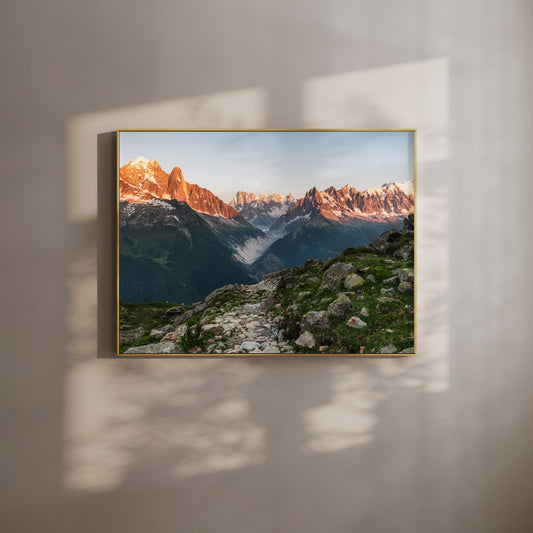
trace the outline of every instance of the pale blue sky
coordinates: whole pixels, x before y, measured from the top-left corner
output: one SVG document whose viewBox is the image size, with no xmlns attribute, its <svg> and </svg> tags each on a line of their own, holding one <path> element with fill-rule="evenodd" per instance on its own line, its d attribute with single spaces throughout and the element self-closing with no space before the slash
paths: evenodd
<svg viewBox="0 0 533 533">
<path fill-rule="evenodd" d="M 120 137 L 120 167 L 139 156 L 157 160 L 163 169 L 168 173 L 176 166 L 180 167 L 186 180 L 208 189 L 228 203 L 238 190 L 257 193 L 292 193 L 296 198 L 301 197 L 314 185 L 321 191 L 332 185 L 337 188 L 347 184 L 361 190 L 380 186 L 384 183 L 392 181 L 405 181 L 414 177 L 413 162 L 413 132 L 163 132 L 144 131 L 140 132 L 121 132 Z"/>
</svg>

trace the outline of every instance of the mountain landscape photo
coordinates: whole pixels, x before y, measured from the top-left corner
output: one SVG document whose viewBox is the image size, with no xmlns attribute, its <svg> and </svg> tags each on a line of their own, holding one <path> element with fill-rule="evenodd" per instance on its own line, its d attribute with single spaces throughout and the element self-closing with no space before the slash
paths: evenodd
<svg viewBox="0 0 533 533">
<path fill-rule="evenodd" d="M 389 132 L 387 137 L 361 132 L 326 132 L 312 151 L 306 151 L 311 132 L 120 132 L 119 208 L 119 353 L 136 354 L 213 353 L 217 354 L 364 353 L 414 353 L 414 154 L 410 154 L 412 132 Z M 402 133 L 404 138 L 391 138 L 391 133 Z M 368 177 L 356 177 L 368 167 Z M 391 177 L 389 166 L 400 175 Z M 158 157 L 144 157 L 145 151 Z M 387 158 L 386 147 L 394 155 Z"/>
</svg>

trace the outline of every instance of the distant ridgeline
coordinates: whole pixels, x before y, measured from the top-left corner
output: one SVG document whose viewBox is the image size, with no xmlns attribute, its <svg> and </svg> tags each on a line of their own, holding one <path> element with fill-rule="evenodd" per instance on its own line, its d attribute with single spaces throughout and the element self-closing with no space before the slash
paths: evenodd
<svg viewBox="0 0 533 533">
<path fill-rule="evenodd" d="M 389 228 L 402 228 L 403 219 L 414 210 L 413 182 L 389 183 L 380 188 L 363 191 L 347 186 L 337 190 L 333 186 L 322 192 L 313 187 L 303 198 L 296 199 L 291 195 L 256 195 L 252 193 L 238 192 L 230 203 L 226 204 L 207 189 L 186 182 L 180 169 L 176 166 L 169 175 L 154 161 L 139 157 L 120 169 L 120 301 L 136 303 L 159 301 L 190 303 L 201 300 L 214 289 L 227 284 L 253 283 L 268 273 L 303 264 L 310 259 L 326 259 L 336 256 L 348 247 L 355 247 L 368 243 Z"/>
</svg>

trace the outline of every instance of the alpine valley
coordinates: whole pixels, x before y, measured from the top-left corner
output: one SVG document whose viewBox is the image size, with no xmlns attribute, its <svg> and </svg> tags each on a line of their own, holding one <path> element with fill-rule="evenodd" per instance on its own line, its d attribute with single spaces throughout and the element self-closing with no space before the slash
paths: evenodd
<svg viewBox="0 0 533 533">
<path fill-rule="evenodd" d="M 260 194 L 238 191 L 230 203 L 224 202 L 209 190 L 186 181 L 180 168 L 176 166 L 167 174 L 156 161 L 138 157 L 119 169 L 120 279 L 120 301 L 129 303 L 166 302 L 189 304 L 202 300 L 215 289 L 229 284 L 251 284 L 260 280 L 267 274 L 300 265 L 311 259 L 323 261 L 338 255 L 346 249 L 367 244 L 387 230 L 403 228 L 404 219 L 414 211 L 413 182 L 388 183 L 379 188 L 361 191 L 347 185 L 339 189 L 330 187 L 322 192 L 312 186 L 302 198 L 278 194 Z"/>
</svg>

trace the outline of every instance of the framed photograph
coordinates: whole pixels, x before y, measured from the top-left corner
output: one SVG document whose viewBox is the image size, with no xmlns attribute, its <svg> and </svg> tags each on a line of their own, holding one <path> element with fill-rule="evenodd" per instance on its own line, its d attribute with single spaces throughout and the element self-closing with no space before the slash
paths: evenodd
<svg viewBox="0 0 533 533">
<path fill-rule="evenodd" d="M 188 356 L 400 355 L 416 353 L 415 270 L 416 130 L 118 130 L 117 170 L 118 292 L 117 304 L 118 354 Z"/>
</svg>

